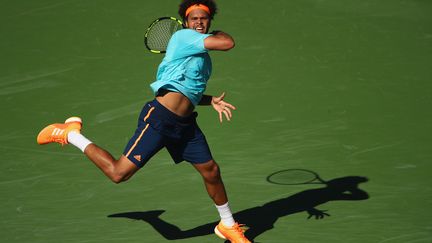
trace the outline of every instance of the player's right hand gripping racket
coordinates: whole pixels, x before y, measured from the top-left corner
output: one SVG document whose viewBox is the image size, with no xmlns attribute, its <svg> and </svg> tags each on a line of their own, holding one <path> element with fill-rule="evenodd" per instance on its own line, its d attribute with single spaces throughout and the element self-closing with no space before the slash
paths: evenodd
<svg viewBox="0 0 432 243">
<path fill-rule="evenodd" d="M 165 53 L 167 48 L 168 43 L 172 35 L 178 30 L 183 29 L 183 23 L 179 20 L 173 17 L 161 17 L 152 22 L 148 28 L 145 34 L 144 39 L 144 43 L 147 49 L 153 53 Z"/>
</svg>

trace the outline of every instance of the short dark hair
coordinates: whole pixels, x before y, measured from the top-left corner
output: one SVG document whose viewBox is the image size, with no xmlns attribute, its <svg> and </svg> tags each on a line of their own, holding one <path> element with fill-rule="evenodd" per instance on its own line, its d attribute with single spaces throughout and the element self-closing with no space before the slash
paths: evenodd
<svg viewBox="0 0 432 243">
<path fill-rule="evenodd" d="M 197 4 L 202 4 L 208 7 L 210 11 L 210 19 L 213 19 L 214 16 L 217 12 L 217 8 L 216 3 L 212 0 L 183 0 L 179 6 L 179 10 L 178 13 L 183 20 L 186 20 L 187 18 L 185 15 L 187 9 L 191 6 Z"/>
</svg>

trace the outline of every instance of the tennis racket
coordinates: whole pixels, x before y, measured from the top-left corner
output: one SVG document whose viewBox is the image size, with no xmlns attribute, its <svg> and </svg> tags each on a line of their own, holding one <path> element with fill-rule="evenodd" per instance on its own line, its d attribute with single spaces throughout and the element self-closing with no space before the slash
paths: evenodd
<svg viewBox="0 0 432 243">
<path fill-rule="evenodd" d="M 271 174 L 267 177 L 267 181 L 274 184 L 285 185 L 292 185 L 313 184 L 324 184 L 327 182 L 320 178 L 318 174 L 312 171 L 303 169 L 285 169 L 287 170 L 283 170 L 275 172 Z"/>
<path fill-rule="evenodd" d="M 172 35 L 178 30 L 183 29 L 183 23 L 179 20 L 173 17 L 161 17 L 152 22 L 146 31 L 144 38 L 144 43 L 147 49 L 153 53 L 165 53 L 169 41 Z"/>
</svg>

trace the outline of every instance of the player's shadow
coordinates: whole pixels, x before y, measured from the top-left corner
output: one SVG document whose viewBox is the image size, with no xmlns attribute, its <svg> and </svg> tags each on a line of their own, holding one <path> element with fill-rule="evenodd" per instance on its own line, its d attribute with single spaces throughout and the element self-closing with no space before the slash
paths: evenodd
<svg viewBox="0 0 432 243">
<path fill-rule="evenodd" d="M 305 190 L 290 196 L 286 197 L 266 203 L 264 205 L 251 208 L 240 211 L 234 214 L 234 218 L 239 222 L 246 224 L 249 228 L 245 234 L 251 241 L 261 234 L 273 228 L 275 222 L 281 217 L 304 211 L 308 213 L 310 218 L 320 219 L 330 215 L 323 211 L 316 209 L 317 206 L 326 203 L 330 201 L 345 200 L 351 201 L 356 200 L 364 200 L 369 198 L 367 192 L 358 188 L 358 184 L 368 181 L 367 177 L 355 176 L 348 176 L 326 181 L 325 186 L 320 188 Z M 182 239 L 213 234 L 215 225 L 217 225 L 217 221 L 198 226 L 194 228 L 186 230 L 182 230 L 177 226 L 163 220 L 159 217 L 166 210 L 153 210 L 155 211 L 135 212 L 130 212 L 113 214 L 108 216 L 114 218 L 126 218 L 145 221 L 149 224 L 164 237 L 169 240 L 173 240 Z"/>
</svg>

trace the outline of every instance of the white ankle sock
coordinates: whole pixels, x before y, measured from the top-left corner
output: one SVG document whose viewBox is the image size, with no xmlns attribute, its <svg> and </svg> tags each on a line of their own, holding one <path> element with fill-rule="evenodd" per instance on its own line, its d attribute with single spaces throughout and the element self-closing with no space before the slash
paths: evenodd
<svg viewBox="0 0 432 243">
<path fill-rule="evenodd" d="M 232 213 L 228 204 L 228 201 L 226 204 L 218 206 L 219 205 L 215 205 L 218 211 L 221 218 L 222 224 L 228 227 L 232 227 L 235 223 Z"/>
<path fill-rule="evenodd" d="M 72 131 L 68 133 L 68 142 L 80 149 L 83 152 L 88 145 L 92 143 L 91 141 L 86 138 L 81 134 L 77 132 L 73 131 Z"/>
</svg>

